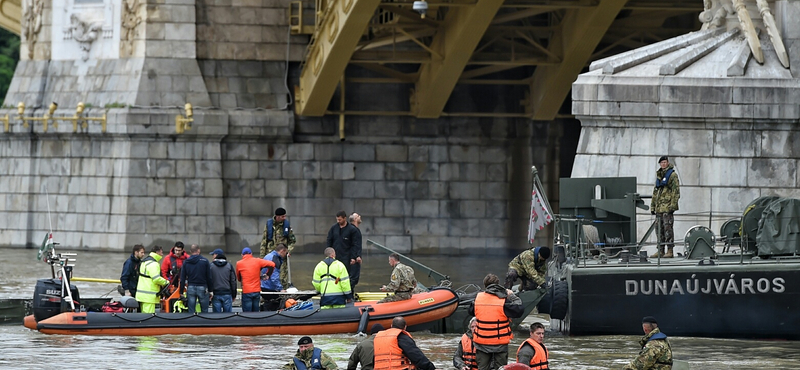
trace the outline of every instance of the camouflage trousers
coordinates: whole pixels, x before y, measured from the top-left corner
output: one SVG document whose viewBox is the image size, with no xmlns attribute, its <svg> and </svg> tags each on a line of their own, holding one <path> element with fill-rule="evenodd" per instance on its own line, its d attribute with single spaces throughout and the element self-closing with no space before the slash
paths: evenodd
<svg viewBox="0 0 800 370">
<path fill-rule="evenodd" d="M 664 252 L 664 245 L 670 250 L 672 250 L 674 246 L 674 232 L 673 228 L 674 224 L 674 213 L 656 213 L 658 237 L 658 250 Z"/>
<path fill-rule="evenodd" d="M 412 294 L 411 292 L 398 292 L 393 295 L 388 296 L 377 302 L 379 303 L 383 303 L 407 300 L 411 298 Z"/>
<path fill-rule="evenodd" d="M 533 290 L 537 288 L 537 284 L 532 280 L 525 276 L 520 276 L 516 269 L 509 268 L 506 276 L 504 287 L 507 289 L 511 289 L 518 278 L 521 280 L 520 291 L 527 290 Z"/>
</svg>

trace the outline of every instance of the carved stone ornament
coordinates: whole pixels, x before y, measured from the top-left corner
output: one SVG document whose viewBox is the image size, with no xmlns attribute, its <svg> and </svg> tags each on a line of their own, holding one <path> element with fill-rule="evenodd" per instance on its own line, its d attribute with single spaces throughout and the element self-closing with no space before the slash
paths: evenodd
<svg viewBox="0 0 800 370">
<path fill-rule="evenodd" d="M 98 37 L 103 27 L 103 22 L 93 22 L 82 19 L 81 14 L 75 13 L 70 16 L 70 24 L 69 29 L 72 38 L 77 41 L 82 52 L 81 56 L 84 61 L 88 60 L 92 44 Z"/>
<path fill-rule="evenodd" d="M 25 38 L 25 41 L 28 47 L 28 55 L 29 59 L 33 59 L 34 55 L 34 48 L 37 41 L 39 33 L 42 27 L 42 15 L 44 7 L 44 0 L 27 0 L 24 5 L 23 19 L 25 23 L 22 31 Z"/>
<path fill-rule="evenodd" d="M 124 55 L 133 56 L 134 41 L 137 34 L 136 28 L 142 21 L 141 16 L 137 15 L 139 8 L 141 4 L 140 0 L 122 0 L 122 18 L 121 25 L 122 29 L 121 46 L 120 44 L 122 54 Z"/>
<path fill-rule="evenodd" d="M 789 58 L 782 39 L 777 28 L 773 13 L 766 0 L 704 0 L 704 11 L 700 13 L 699 20 L 703 23 L 702 30 L 728 27 L 728 15 L 736 15 L 734 22 L 738 19 L 738 25 L 750 48 L 753 58 L 760 64 L 764 63 L 763 49 L 758 36 L 760 30 L 766 30 L 779 60 L 785 68 L 789 68 Z M 752 20 L 748 8 L 757 9 L 761 16 L 760 22 Z"/>
</svg>

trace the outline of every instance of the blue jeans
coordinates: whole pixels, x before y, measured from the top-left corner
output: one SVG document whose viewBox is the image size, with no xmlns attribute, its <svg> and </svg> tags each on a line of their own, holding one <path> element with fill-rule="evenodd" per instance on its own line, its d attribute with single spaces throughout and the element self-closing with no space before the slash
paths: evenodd
<svg viewBox="0 0 800 370">
<path fill-rule="evenodd" d="M 203 286 L 191 286 L 191 285 L 187 287 L 187 301 L 188 311 L 191 313 L 195 313 L 197 303 L 199 303 L 201 308 L 201 313 L 205 313 L 208 312 L 209 302 L 209 297 L 207 287 Z"/>
<path fill-rule="evenodd" d="M 252 293 L 242 293 L 242 312 L 260 312 L 260 302 L 261 296 L 260 292 L 256 292 Z"/>
<path fill-rule="evenodd" d="M 219 295 L 215 294 L 212 299 L 213 312 L 232 312 L 232 295 L 228 294 L 229 295 Z"/>
</svg>

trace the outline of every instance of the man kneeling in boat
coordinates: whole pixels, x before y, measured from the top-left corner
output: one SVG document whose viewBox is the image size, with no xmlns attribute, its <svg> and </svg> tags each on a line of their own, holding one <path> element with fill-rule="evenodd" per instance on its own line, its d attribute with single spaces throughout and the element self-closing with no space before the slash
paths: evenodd
<svg viewBox="0 0 800 370">
<path fill-rule="evenodd" d="M 291 370 L 321 369 L 326 370 L 338 369 L 338 367 L 331 357 L 324 353 L 321 349 L 315 348 L 311 338 L 307 336 L 303 336 L 298 342 L 299 348 L 291 363 L 284 365 L 282 369 Z"/>
<path fill-rule="evenodd" d="M 331 247 L 327 247 L 324 252 L 326 258 L 318 263 L 313 274 L 312 284 L 317 291 L 321 293 L 320 303 L 321 309 L 338 308 L 345 307 L 346 303 L 352 300 L 352 293 L 347 268 L 342 262 L 337 260 L 335 250 Z"/>
<path fill-rule="evenodd" d="M 518 255 L 510 262 L 505 282 L 505 288 L 510 290 L 518 278 L 522 280 L 519 291 L 528 290 L 533 290 L 544 285 L 547 270 L 547 266 L 546 262 L 552 253 L 548 247 L 536 247 L 524 251 Z"/>
<path fill-rule="evenodd" d="M 396 294 L 381 299 L 378 303 L 382 303 L 406 300 L 410 299 L 413 294 L 423 291 L 417 287 L 417 281 L 414 274 L 414 270 L 410 267 L 399 262 L 400 258 L 397 253 L 392 253 L 389 257 L 389 265 L 393 267 L 390 283 L 381 287 L 380 291 L 393 292 Z"/>
<path fill-rule="evenodd" d="M 666 335 L 660 332 L 655 318 L 648 316 L 643 318 L 642 323 L 642 327 L 645 335 L 639 342 L 642 348 L 638 356 L 622 369 L 624 370 L 668 370 L 672 369 L 673 359 L 670 345 Z"/>
</svg>

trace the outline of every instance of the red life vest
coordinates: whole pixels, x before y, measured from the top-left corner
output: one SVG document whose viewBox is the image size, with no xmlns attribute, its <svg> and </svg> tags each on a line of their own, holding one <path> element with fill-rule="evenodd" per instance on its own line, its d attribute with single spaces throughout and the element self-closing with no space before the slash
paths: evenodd
<svg viewBox="0 0 800 370">
<path fill-rule="evenodd" d="M 416 368 L 414 366 L 404 354 L 398 343 L 397 338 L 402 332 L 411 337 L 405 330 L 395 328 L 391 328 L 379 332 L 375 335 L 374 344 L 374 370 L 411 370 Z"/>
<path fill-rule="evenodd" d="M 531 346 L 534 350 L 534 356 L 530 359 L 529 367 L 533 370 L 549 370 L 548 357 L 548 353 L 546 347 L 542 344 L 540 344 L 531 338 L 529 338 L 520 345 L 517 351 L 517 362 L 519 362 L 519 352 L 526 343 Z"/>
<path fill-rule="evenodd" d="M 464 362 L 467 366 L 469 370 L 478 370 L 478 367 L 476 357 L 476 352 L 473 341 L 467 334 L 463 334 L 461 339 L 462 353 L 462 358 Z"/>
<path fill-rule="evenodd" d="M 504 312 L 505 298 L 500 298 L 489 293 L 481 292 L 476 297 L 474 304 L 475 317 L 477 318 L 477 327 L 474 333 L 473 342 L 484 345 L 499 345 L 508 344 L 513 338 L 513 334 L 511 328 L 511 322 Z"/>
</svg>

